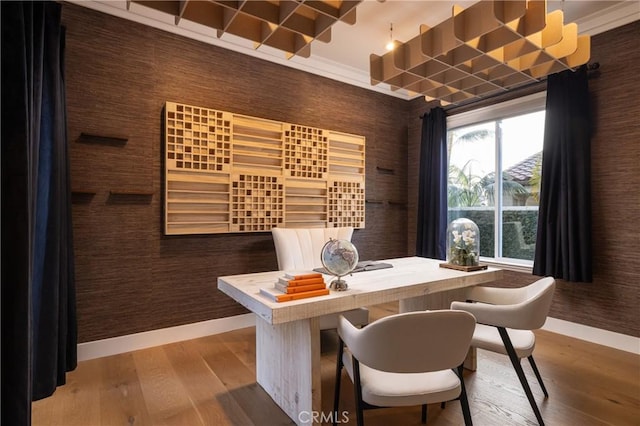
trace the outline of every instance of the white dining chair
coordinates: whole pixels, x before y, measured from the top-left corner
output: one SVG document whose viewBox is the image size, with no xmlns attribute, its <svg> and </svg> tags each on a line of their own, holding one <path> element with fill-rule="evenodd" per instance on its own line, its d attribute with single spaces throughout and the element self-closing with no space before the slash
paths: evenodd
<svg viewBox="0 0 640 426">
<path fill-rule="evenodd" d="M 468 302 L 452 302 L 451 309 L 465 311 L 474 315 L 478 323 L 470 346 L 502 354 L 508 355 L 536 417 L 540 425 L 545 425 L 522 367 L 521 358 L 527 358 L 546 399 L 548 393 L 533 357 L 533 353 L 535 346 L 535 335 L 532 330 L 540 329 L 545 323 L 551 304 L 555 287 L 555 280 L 551 277 L 546 277 L 524 287 L 516 288 L 502 288 L 479 286 L 469 288 L 466 297 Z"/>
<path fill-rule="evenodd" d="M 472 421 L 462 374 L 463 364 L 469 348 L 476 323 L 473 315 L 462 311 L 438 310 L 401 313 L 381 318 L 360 329 L 341 316 L 337 329 L 340 337 L 337 360 L 334 402 L 334 418 L 339 411 L 341 377 L 343 366 L 353 383 L 356 406 L 357 425 L 362 426 L 364 409 L 381 407 L 422 406 L 422 423 L 426 423 L 428 404 L 460 399 L 465 425 L 471 425 Z"/>
<path fill-rule="evenodd" d="M 279 271 L 308 271 L 322 267 L 321 252 L 326 242 L 332 239 L 342 239 L 350 241 L 354 232 L 352 227 L 337 227 L 333 228 L 272 228 L 272 235 L 275 247 Z M 367 308 L 358 308 L 341 313 L 354 324 L 360 326 L 366 325 L 369 320 L 369 312 Z M 319 324 L 320 330 L 336 329 L 338 322 L 338 314 L 330 314 L 319 317 Z"/>
</svg>

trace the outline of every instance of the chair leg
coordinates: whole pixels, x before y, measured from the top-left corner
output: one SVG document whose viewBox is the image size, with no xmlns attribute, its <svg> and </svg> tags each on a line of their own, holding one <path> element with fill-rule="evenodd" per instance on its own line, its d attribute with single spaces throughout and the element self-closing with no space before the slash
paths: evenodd
<svg viewBox="0 0 640 426">
<path fill-rule="evenodd" d="M 544 426 L 544 422 L 527 380 L 514 348 L 507 332 L 504 327 L 497 327 L 506 349 L 509 357 L 519 379 L 536 417 L 540 426 Z"/>
<path fill-rule="evenodd" d="M 534 372 L 542 390 L 545 396 L 545 398 L 548 398 L 548 393 L 538 369 L 536 364 L 532 355 L 531 354 L 528 358 L 530 364 Z"/>
<path fill-rule="evenodd" d="M 362 390 L 360 380 L 359 361 L 354 357 L 352 357 L 353 365 L 353 378 L 356 408 L 357 426 L 364 426 L 363 411 Z"/>
<path fill-rule="evenodd" d="M 344 343 L 340 337 L 337 357 L 336 369 L 336 373 L 334 393 L 333 421 L 333 426 L 337 426 L 337 422 L 339 406 L 340 395 L 341 379 L 343 363 L 342 362 L 342 358 L 344 350 Z"/>
<path fill-rule="evenodd" d="M 422 424 L 426 424 L 427 416 L 427 404 L 423 404 L 422 406 L 421 421 Z"/>
<path fill-rule="evenodd" d="M 472 421 L 469 404 L 466 392 L 466 389 L 463 376 L 463 364 L 458 367 L 458 375 L 460 380 L 461 386 L 461 393 L 459 397 L 463 414 L 463 417 L 465 422 L 465 426 L 472 426 Z"/>
</svg>

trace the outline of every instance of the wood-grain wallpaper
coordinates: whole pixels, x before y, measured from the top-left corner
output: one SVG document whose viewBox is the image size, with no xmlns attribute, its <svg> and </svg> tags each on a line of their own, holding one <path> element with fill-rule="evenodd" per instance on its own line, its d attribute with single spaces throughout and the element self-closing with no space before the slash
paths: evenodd
<svg viewBox="0 0 640 426">
<path fill-rule="evenodd" d="M 65 3 L 63 7 L 63 22 L 67 29 L 66 56 L 66 81 L 72 189 L 96 194 L 74 196 L 73 210 L 79 338 L 82 342 L 245 313 L 243 308 L 216 289 L 217 276 L 278 269 L 271 233 L 182 236 L 164 236 L 162 230 L 162 108 L 167 100 L 366 136 L 366 197 L 383 203 L 366 203 L 366 229 L 356 231 L 353 238 L 363 260 L 406 255 L 406 101 L 323 78 Z M 126 138 L 127 143 L 87 143 L 80 138 L 80 133 Z M 112 196 L 111 191 L 135 193 Z"/>
<path fill-rule="evenodd" d="M 292 69 L 66 3 L 63 7 L 63 22 L 67 29 L 66 56 L 66 82 L 72 189 L 89 195 L 75 194 L 73 208 L 79 338 L 83 342 L 245 313 L 244 309 L 216 289 L 217 276 L 274 269 L 278 266 L 270 233 L 187 236 L 164 236 L 162 232 L 162 107 L 167 100 L 366 136 L 366 228 L 355 232 L 353 239 L 364 259 L 411 255 L 415 244 L 415 198 L 419 141 L 419 118 L 426 104 L 420 99 L 409 102 Z M 590 285 L 561 284 L 553 306 L 552 316 L 631 335 L 640 335 L 634 305 L 638 306 L 638 268 L 626 259 L 638 257 L 638 250 L 621 233 L 632 233 L 633 224 L 624 221 L 638 205 L 638 161 L 637 142 L 638 128 L 629 117 L 638 116 L 637 89 L 631 82 L 634 66 L 638 66 L 638 53 L 629 48 L 624 55 L 616 55 L 625 43 L 632 44 L 638 26 L 614 31 L 594 38 L 592 58 L 601 63 L 601 75 L 595 83 L 598 131 L 594 139 L 594 236 L 597 240 L 595 272 L 597 280 Z M 81 140 L 80 133 L 127 138 L 127 143 L 92 143 Z M 504 284 L 521 284 L 533 278 L 527 275 L 508 273 Z M 617 317 L 609 314 L 612 308 L 620 309 Z M 629 162 L 628 168 L 615 166 L 620 162 Z M 620 96 L 633 100 L 623 104 Z M 630 251 L 620 259 L 619 251 Z"/>
</svg>

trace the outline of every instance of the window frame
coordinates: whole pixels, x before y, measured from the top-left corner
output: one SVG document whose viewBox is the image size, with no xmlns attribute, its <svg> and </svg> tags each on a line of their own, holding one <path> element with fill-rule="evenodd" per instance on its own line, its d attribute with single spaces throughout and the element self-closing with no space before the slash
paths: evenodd
<svg viewBox="0 0 640 426">
<path fill-rule="evenodd" d="M 447 116 L 447 131 L 484 122 L 493 121 L 545 110 L 546 104 L 546 90 L 536 93 L 499 103 Z M 533 265 L 533 261 L 496 257 L 491 258 L 481 257 L 482 263 L 520 272 L 531 272 Z M 495 154 L 495 164 L 501 164 L 502 140 L 497 140 L 498 144 Z M 494 223 L 500 224 L 503 206 L 501 201 L 494 211 L 495 219 Z M 497 226 L 495 243 L 496 248 L 502 240 L 502 228 Z M 496 193 L 502 194 L 501 180 L 496 178 Z M 496 138 L 501 138 L 501 132 L 496 132 Z M 494 255 L 501 251 L 494 250 Z"/>
</svg>

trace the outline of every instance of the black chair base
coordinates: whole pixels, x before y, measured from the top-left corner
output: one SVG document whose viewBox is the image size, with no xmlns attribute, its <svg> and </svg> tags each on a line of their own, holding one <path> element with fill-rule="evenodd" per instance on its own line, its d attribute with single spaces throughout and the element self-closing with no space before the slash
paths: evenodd
<svg viewBox="0 0 640 426">
<path fill-rule="evenodd" d="M 535 400 L 521 365 L 507 331 L 504 327 L 497 327 L 506 349 L 509 357 L 530 404 L 532 408 L 540 426 L 544 426 L 545 424 Z M 548 395 L 532 356 L 530 356 L 529 360 L 531 364 L 546 397 L 548 397 Z"/>
</svg>

